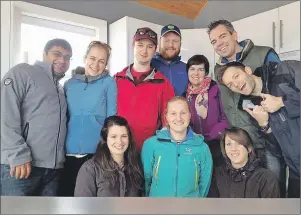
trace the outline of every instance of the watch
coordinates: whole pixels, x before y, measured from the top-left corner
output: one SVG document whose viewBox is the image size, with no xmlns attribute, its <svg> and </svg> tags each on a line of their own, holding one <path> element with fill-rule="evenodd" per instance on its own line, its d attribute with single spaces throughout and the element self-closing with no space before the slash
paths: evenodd
<svg viewBox="0 0 301 215">
<path fill-rule="evenodd" d="M 264 126 L 261 127 L 260 130 L 265 133 L 266 132 L 269 130 L 270 126 L 269 121 L 268 124 Z"/>
</svg>

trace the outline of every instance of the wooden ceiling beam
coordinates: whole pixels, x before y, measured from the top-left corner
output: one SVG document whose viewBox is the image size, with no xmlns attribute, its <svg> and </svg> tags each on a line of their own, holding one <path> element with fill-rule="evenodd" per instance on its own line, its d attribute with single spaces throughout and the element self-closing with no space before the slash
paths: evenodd
<svg viewBox="0 0 301 215">
<path fill-rule="evenodd" d="M 190 19 L 196 19 L 204 8 L 205 8 L 208 2 L 208 0 L 190 1 L 143 1 L 137 0 L 136 3 L 149 7 L 180 16 Z"/>
</svg>

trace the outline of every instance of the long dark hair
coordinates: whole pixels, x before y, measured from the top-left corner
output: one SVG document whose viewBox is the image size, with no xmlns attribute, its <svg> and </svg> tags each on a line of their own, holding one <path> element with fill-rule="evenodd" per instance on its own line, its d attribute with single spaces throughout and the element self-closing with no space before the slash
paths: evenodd
<svg viewBox="0 0 301 215">
<path fill-rule="evenodd" d="M 126 119 L 120 116 L 111 116 L 106 118 L 104 122 L 103 128 L 101 130 L 101 135 L 102 139 L 98 145 L 95 156 L 95 160 L 100 166 L 104 173 L 104 177 L 110 181 L 114 186 L 118 179 L 118 170 L 117 168 L 118 164 L 112 159 L 110 151 L 107 144 L 108 133 L 110 128 L 115 125 L 122 126 L 126 127 L 128 135 L 129 140 L 129 144 L 127 149 L 124 154 L 124 168 L 126 173 L 130 180 L 132 185 L 141 190 L 143 189 L 144 180 L 141 161 L 135 146 L 130 128 Z"/>
</svg>

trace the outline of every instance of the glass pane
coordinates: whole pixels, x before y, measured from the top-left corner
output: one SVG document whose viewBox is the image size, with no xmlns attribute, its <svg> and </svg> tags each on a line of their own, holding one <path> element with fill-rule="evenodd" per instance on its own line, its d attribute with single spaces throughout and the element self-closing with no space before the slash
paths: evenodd
<svg viewBox="0 0 301 215">
<path fill-rule="evenodd" d="M 90 42 L 96 39 L 85 35 L 49 28 L 42 27 L 23 23 L 21 25 L 21 57 L 23 57 L 23 62 L 28 62 L 26 63 L 33 64 L 37 60 L 43 60 L 43 50 L 46 43 L 50 40 L 55 38 L 59 38 L 67 40 L 71 44 L 73 52 L 72 60 L 70 63 L 70 67 L 65 76 L 60 82 L 62 84 L 67 80 L 71 78 L 72 74 L 72 70 L 79 66 L 83 66 L 84 64 L 83 58 L 87 47 Z"/>
</svg>

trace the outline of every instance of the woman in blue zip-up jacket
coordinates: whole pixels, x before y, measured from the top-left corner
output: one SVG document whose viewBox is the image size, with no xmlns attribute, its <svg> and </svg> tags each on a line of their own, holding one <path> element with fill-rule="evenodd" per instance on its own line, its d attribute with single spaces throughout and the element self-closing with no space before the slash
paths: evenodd
<svg viewBox="0 0 301 215">
<path fill-rule="evenodd" d="M 168 126 L 157 132 L 156 135 L 145 141 L 142 150 L 142 161 L 144 170 L 145 184 L 145 190 L 146 196 L 153 197 L 206 197 L 208 193 L 211 181 L 212 169 L 212 157 L 209 149 L 203 137 L 194 133 L 189 126 L 191 116 L 187 101 L 182 97 L 174 97 L 167 103 L 166 118 Z"/>
<path fill-rule="evenodd" d="M 92 157 L 96 151 L 97 145 L 100 140 L 100 130 L 102 129 L 105 119 L 110 116 L 116 114 L 117 108 L 117 104 L 116 100 L 117 94 L 117 88 L 115 80 L 109 75 L 109 73 L 105 68 L 109 59 L 111 49 L 107 44 L 96 41 L 92 41 L 88 47 L 84 58 L 85 60 L 85 68 L 77 67 L 75 71 L 74 77 L 67 81 L 68 82 L 64 85 L 68 107 L 68 130 L 66 140 L 66 160 L 60 188 L 59 189 L 60 196 L 74 196 L 74 191 L 77 175 L 80 168 L 84 162 Z"/>
</svg>

